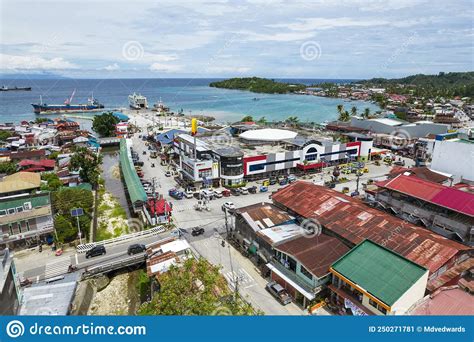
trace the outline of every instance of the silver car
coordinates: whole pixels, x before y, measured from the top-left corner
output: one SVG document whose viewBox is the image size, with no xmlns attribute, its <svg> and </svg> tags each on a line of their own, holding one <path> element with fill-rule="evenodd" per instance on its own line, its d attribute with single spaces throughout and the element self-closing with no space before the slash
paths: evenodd
<svg viewBox="0 0 474 342">
<path fill-rule="evenodd" d="M 286 290 L 279 284 L 275 281 L 270 281 L 272 282 L 267 283 L 266 288 L 273 296 L 279 300 L 281 304 L 286 305 L 292 302 L 292 298 L 291 298 Z"/>
</svg>

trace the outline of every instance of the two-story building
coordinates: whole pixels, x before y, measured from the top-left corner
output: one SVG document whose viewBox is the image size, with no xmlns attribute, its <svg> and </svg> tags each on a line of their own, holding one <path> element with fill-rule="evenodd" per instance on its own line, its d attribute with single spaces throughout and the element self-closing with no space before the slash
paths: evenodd
<svg viewBox="0 0 474 342">
<path fill-rule="evenodd" d="M 331 266 L 332 281 L 329 287 L 331 291 L 331 299 L 340 309 L 342 314 L 357 315 L 403 315 L 418 301 L 424 297 L 428 278 L 428 270 L 421 266 L 384 247 L 369 240 L 365 240 L 335 262 Z"/>
<path fill-rule="evenodd" d="M 330 280 L 330 275 L 329 268 L 332 263 L 349 251 L 349 247 L 336 238 L 324 234 L 318 235 L 316 234 L 312 236 L 304 235 L 283 242 L 274 246 L 275 253 L 272 261 L 266 265 L 271 271 L 271 278 L 284 287 L 296 302 L 303 307 L 307 307 L 316 296 Z"/>
<path fill-rule="evenodd" d="M 25 172 L 21 172 L 5 177 L 0 183 L 0 216 L 0 245 L 12 248 L 21 245 L 28 245 L 50 237 L 54 230 L 50 193 L 39 191 L 41 183 L 40 174 Z"/>
</svg>

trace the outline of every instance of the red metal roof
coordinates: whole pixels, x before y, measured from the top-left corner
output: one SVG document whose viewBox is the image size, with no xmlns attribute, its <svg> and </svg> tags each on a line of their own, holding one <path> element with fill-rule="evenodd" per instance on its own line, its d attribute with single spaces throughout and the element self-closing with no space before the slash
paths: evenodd
<svg viewBox="0 0 474 342">
<path fill-rule="evenodd" d="M 302 217 L 316 219 L 326 229 L 353 244 L 360 244 L 364 239 L 369 239 L 385 247 L 390 249 L 428 269 L 432 272 L 436 271 L 462 250 L 468 250 L 469 247 L 443 237 L 424 228 L 410 224 L 394 216 L 376 209 L 369 207 L 359 200 L 345 195 L 333 190 L 302 181 L 298 181 L 274 193 L 272 197 L 275 204 L 283 206 Z"/>
<path fill-rule="evenodd" d="M 384 184 L 380 184 L 379 186 L 411 196 L 439 206 L 445 207 L 460 213 L 471 216 L 474 216 L 474 194 L 438 184 L 413 176 L 407 176 L 402 174 Z"/>
<path fill-rule="evenodd" d="M 47 159 L 43 159 L 38 161 L 26 159 L 24 159 L 17 164 L 22 167 L 27 167 L 29 166 L 34 167 L 53 168 L 55 167 L 55 161 L 53 160 Z"/>
</svg>

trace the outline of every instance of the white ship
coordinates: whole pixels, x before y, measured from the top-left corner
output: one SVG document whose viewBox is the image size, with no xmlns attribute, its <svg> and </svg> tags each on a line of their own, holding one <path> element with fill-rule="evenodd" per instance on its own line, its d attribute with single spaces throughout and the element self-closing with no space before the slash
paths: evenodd
<svg viewBox="0 0 474 342">
<path fill-rule="evenodd" d="M 167 114 L 170 110 L 170 108 L 164 105 L 164 104 L 160 98 L 159 102 L 155 103 L 152 110 L 155 111 L 159 112 L 159 114 Z"/>
<path fill-rule="evenodd" d="M 135 109 L 147 109 L 148 107 L 148 105 L 146 97 L 141 95 L 141 94 L 134 93 L 130 95 L 129 95 L 128 99 L 130 108 Z"/>
</svg>

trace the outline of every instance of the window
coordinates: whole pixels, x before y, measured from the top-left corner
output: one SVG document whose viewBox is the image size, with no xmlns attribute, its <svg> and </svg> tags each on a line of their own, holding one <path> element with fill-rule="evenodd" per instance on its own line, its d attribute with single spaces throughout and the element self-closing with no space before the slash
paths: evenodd
<svg viewBox="0 0 474 342">
<path fill-rule="evenodd" d="M 309 279 L 312 280 L 312 275 L 306 268 L 301 265 L 300 268 L 301 273 Z"/>
<path fill-rule="evenodd" d="M 26 227 L 27 231 L 30 231 L 30 228 L 29 221 L 26 221 Z"/>
<path fill-rule="evenodd" d="M 386 314 L 387 310 L 382 306 L 378 304 L 378 303 L 373 300 L 369 298 L 369 303 L 372 307 L 376 308 L 376 309 L 384 314 Z"/>
<path fill-rule="evenodd" d="M 265 168 L 265 164 L 254 164 L 249 166 L 249 172 L 258 171 L 264 170 Z"/>
<path fill-rule="evenodd" d="M 23 212 L 23 207 L 17 207 L 16 209 L 17 213 L 19 213 Z"/>
<path fill-rule="evenodd" d="M 9 208 L 8 210 L 8 214 L 11 215 L 15 214 L 16 211 L 15 208 Z"/>
<path fill-rule="evenodd" d="M 296 261 L 292 258 L 288 256 L 287 257 L 287 261 L 289 266 L 288 268 L 294 272 L 296 272 L 296 265 L 297 265 Z"/>
<path fill-rule="evenodd" d="M 5 216 L 7 214 L 6 210 L 0 210 L 0 216 Z"/>
<path fill-rule="evenodd" d="M 198 177 L 201 178 L 212 178 L 212 169 L 203 169 L 198 171 Z"/>
</svg>

